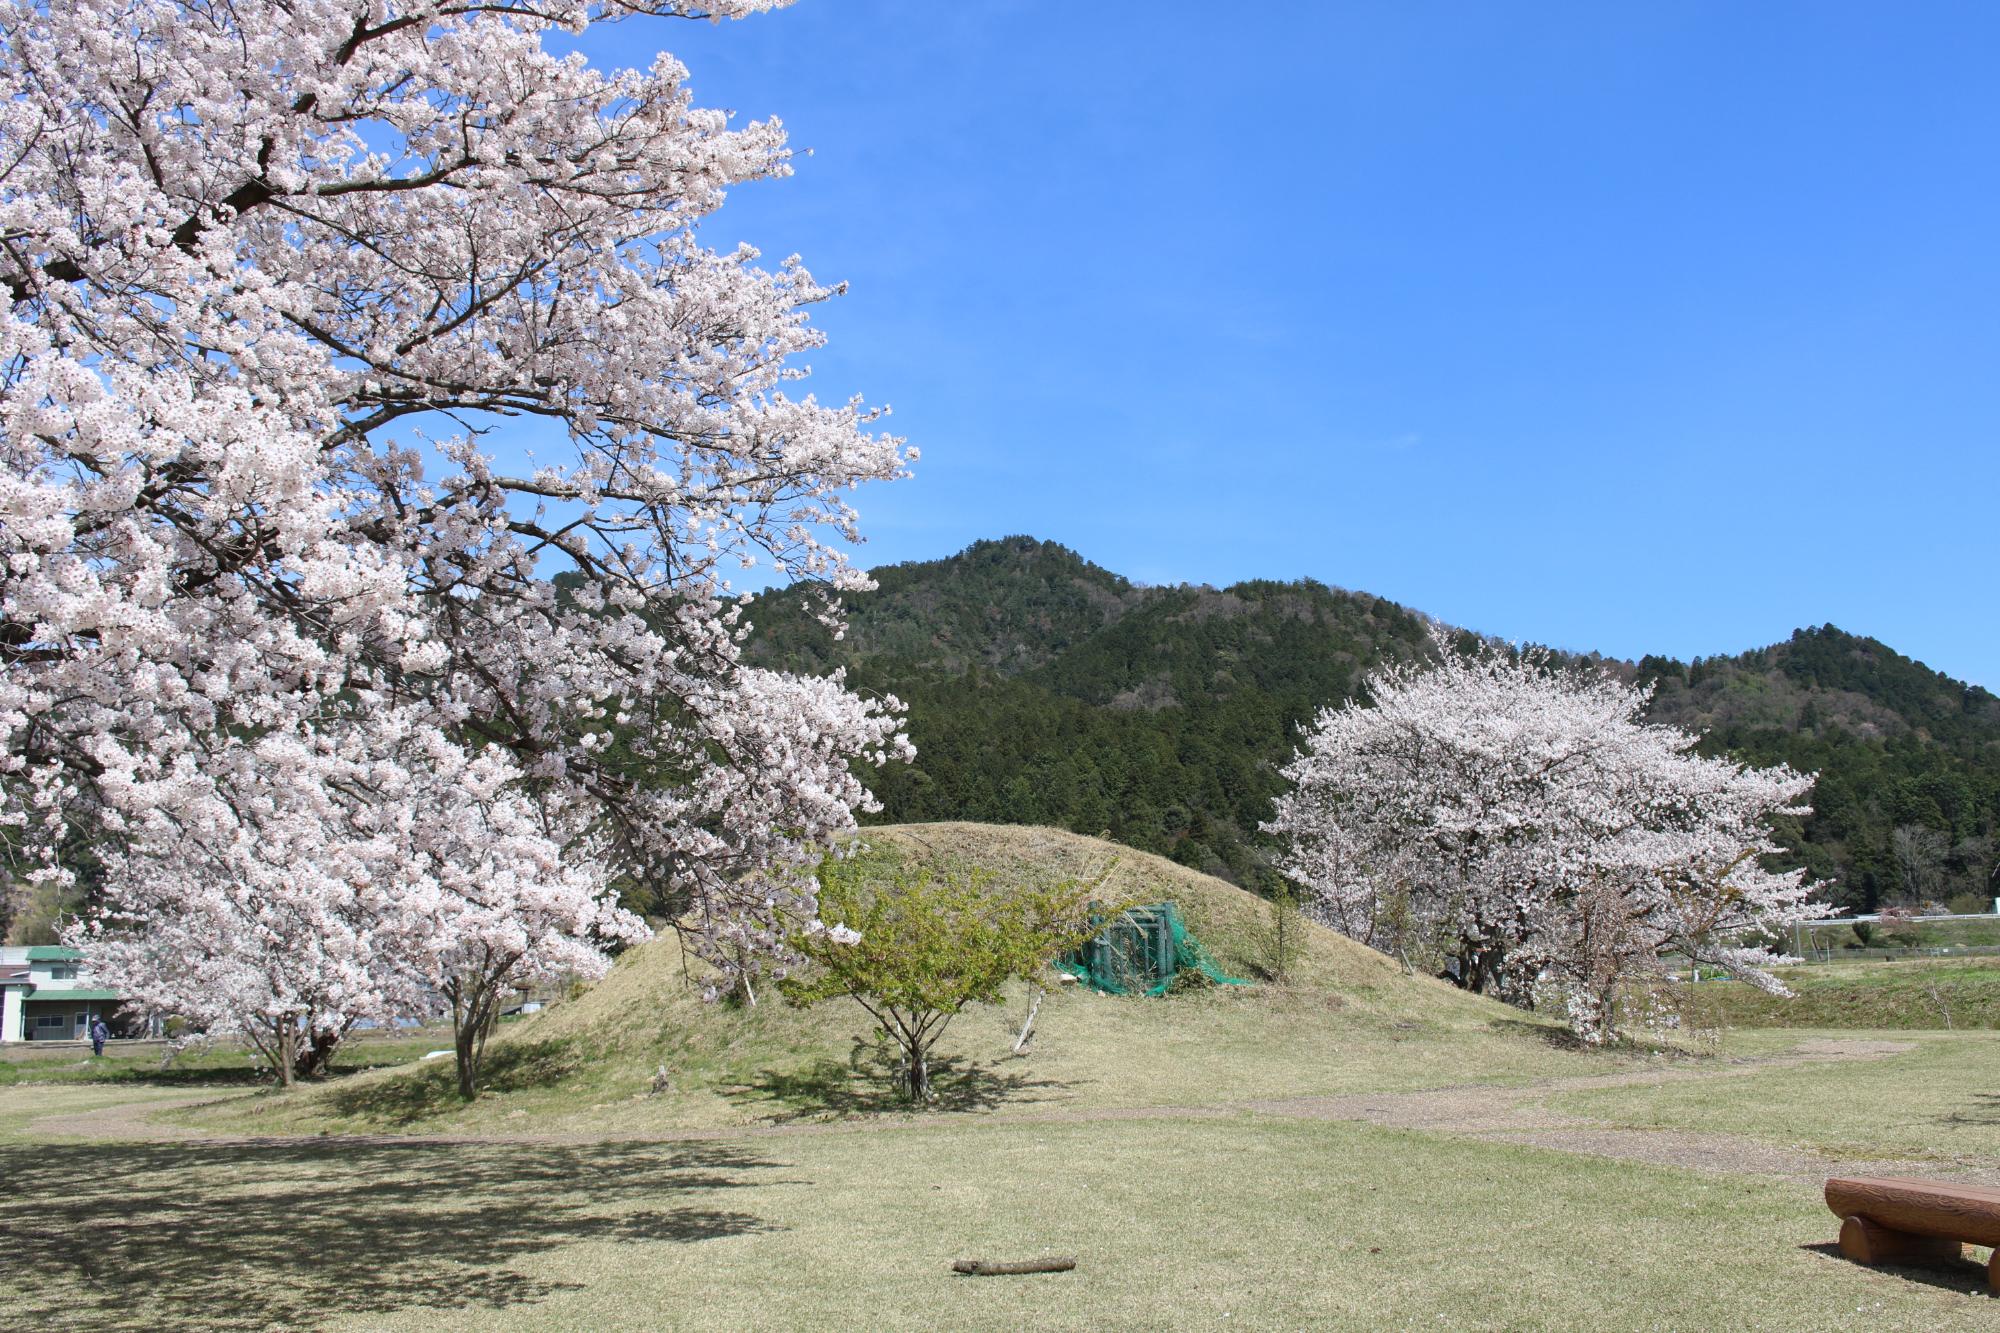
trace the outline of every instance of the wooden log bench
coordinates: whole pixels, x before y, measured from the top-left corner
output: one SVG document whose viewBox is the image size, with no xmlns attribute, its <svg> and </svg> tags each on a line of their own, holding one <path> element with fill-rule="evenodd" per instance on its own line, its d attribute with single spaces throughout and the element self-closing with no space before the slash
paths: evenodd
<svg viewBox="0 0 2000 1333">
<path fill-rule="evenodd" d="M 1964 1245 L 2000 1246 L 2000 1189 L 1930 1180 L 1881 1177 L 1829 1178 L 1825 1188 L 1826 1204 L 1841 1221 L 1838 1246 L 1848 1259 L 1866 1265 L 1890 1264 L 1920 1266 L 1961 1262 Z M 1986 1265 L 1989 1290 L 2000 1295 L 2000 1247 Z"/>
</svg>

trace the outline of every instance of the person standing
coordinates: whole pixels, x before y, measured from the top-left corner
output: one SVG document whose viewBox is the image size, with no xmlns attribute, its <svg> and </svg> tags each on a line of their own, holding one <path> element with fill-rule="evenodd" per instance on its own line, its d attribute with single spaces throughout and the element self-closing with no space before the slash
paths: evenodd
<svg viewBox="0 0 2000 1333">
<path fill-rule="evenodd" d="M 108 1027 L 101 1015 L 94 1018 L 90 1024 L 88 1030 L 93 1049 L 93 1056 L 101 1057 L 110 1034 Z"/>
</svg>

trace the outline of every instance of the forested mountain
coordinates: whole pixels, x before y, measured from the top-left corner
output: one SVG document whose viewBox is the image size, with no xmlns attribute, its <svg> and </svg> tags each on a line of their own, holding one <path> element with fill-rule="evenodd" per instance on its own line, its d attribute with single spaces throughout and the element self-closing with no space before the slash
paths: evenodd
<svg viewBox="0 0 2000 1333">
<path fill-rule="evenodd" d="M 1248 582 L 1227 588 L 1138 586 L 1058 545 L 1015 537 L 977 543 L 952 558 L 876 569 L 877 591 L 843 595 L 851 627 L 840 642 L 801 609 L 802 595 L 789 589 L 764 594 L 753 608 L 752 658 L 766 664 L 818 671 L 844 665 L 858 688 L 896 694 L 907 702 L 918 761 L 874 775 L 884 823 L 945 819 L 1054 824 L 1115 839 L 1260 888 L 1270 883 L 1259 825 L 1281 783 L 1276 773 L 1314 709 L 1352 695 L 1375 663 L 1426 651 L 1427 618 L 1386 600 L 1313 583 Z M 1635 664 L 1592 658 L 1607 669 L 1656 682 L 1653 719 L 1707 731 L 1705 745 L 1759 763 L 1782 761 L 1821 773 L 1814 815 L 1797 835 L 1797 851 L 1849 906 L 1991 893 L 2000 823 L 2000 698 L 1932 671 L 1877 642 L 1827 626 L 1737 657 L 1680 662 L 1651 656 Z"/>
<path fill-rule="evenodd" d="M 1988 902 L 2000 888 L 2000 697 L 1929 669 L 1878 642 L 1828 626 L 1799 630 L 1787 642 L 1727 658 L 1698 659 L 1688 664 L 1648 656 L 1637 665 L 1640 675 L 1657 683 L 1651 717 L 1705 732 L 1705 747 L 1757 763 L 1785 762 L 1820 775 L 1799 851 L 1816 874 L 1841 881 L 1843 902 L 1856 906 L 1975 897 Z"/>
</svg>

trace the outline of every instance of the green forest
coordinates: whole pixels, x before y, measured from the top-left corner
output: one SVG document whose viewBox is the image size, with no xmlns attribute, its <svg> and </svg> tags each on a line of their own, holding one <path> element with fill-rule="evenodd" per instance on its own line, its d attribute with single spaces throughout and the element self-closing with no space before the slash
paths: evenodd
<svg viewBox="0 0 2000 1333">
<path fill-rule="evenodd" d="M 886 822 L 950 819 L 1055 825 L 1112 838 L 1261 890 L 1273 886 L 1267 841 L 1256 831 L 1281 783 L 1277 773 L 1315 710 L 1357 695 L 1375 664 L 1428 651 L 1428 619 L 1390 601 L 1313 582 L 1249 582 L 1225 588 L 1139 586 L 1059 545 L 1013 537 L 977 543 L 950 559 L 878 568 L 875 591 L 842 594 L 850 629 L 839 642 L 803 608 L 808 596 L 793 588 L 764 594 L 753 608 L 752 658 L 766 665 L 817 671 L 844 666 L 858 689 L 903 700 L 918 760 L 870 775 Z M 1788 641 L 1723 659 L 1579 659 L 1656 686 L 1650 718 L 1704 733 L 1703 747 L 1763 765 L 1781 761 L 1820 774 L 1814 813 L 1795 834 L 1795 852 L 1843 905 L 1860 911 L 1897 903 L 1987 904 L 2000 889 L 2000 697 L 1934 672 L 1876 641 L 1829 627 L 1799 630 Z"/>
</svg>

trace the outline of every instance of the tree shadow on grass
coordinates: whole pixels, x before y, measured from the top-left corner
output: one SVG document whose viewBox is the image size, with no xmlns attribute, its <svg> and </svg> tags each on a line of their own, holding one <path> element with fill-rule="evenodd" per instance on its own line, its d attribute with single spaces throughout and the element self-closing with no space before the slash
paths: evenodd
<svg viewBox="0 0 2000 1333">
<path fill-rule="evenodd" d="M 32 1055 L 16 1059 L 0 1059 L 0 1087 L 22 1084 L 60 1084 L 135 1086 L 170 1088 L 253 1087 L 274 1085 L 275 1079 L 249 1051 L 234 1052 L 217 1061 L 199 1052 L 164 1061 L 155 1057 L 64 1060 Z M 332 1063 L 331 1077 L 337 1079 L 373 1069 L 410 1063 L 412 1055 L 373 1043 L 349 1042 L 338 1049 Z"/>
<path fill-rule="evenodd" d="M 1508 1035 L 1534 1039 L 1554 1049 L 1570 1052 L 1587 1052 L 1606 1050 L 1601 1046 L 1591 1046 L 1568 1029 L 1544 1023 L 1512 1019 L 1491 1019 L 1487 1025 L 1491 1030 Z"/>
<path fill-rule="evenodd" d="M 442 1057 L 415 1065 L 396 1075 L 332 1088 L 326 1095 L 327 1106 L 336 1114 L 378 1124 L 409 1126 L 456 1110 L 466 1105 L 457 1092 L 455 1061 Z M 500 1042 L 488 1048 L 479 1083 L 485 1092 L 503 1093 L 555 1086 L 585 1068 L 587 1061 L 572 1041 L 553 1040 Z"/>
<path fill-rule="evenodd" d="M 1804 1250 L 1830 1258 L 1842 1264 L 1923 1284 L 1971 1295 L 1989 1295 L 1985 1263 L 1969 1260 L 1929 1267 L 1894 1265 L 1857 1265 L 1843 1255 L 1837 1243 L 1817 1243 L 1800 1246 Z"/>
<path fill-rule="evenodd" d="M 1980 1093 L 1972 1095 L 1969 1106 L 1938 1118 L 1937 1123 L 1951 1125 L 1993 1126 L 2000 1125 L 2000 1094 Z"/>
<path fill-rule="evenodd" d="M 20 1325 L 148 1330 L 181 1325 L 220 1330 L 312 1327 L 336 1315 L 377 1315 L 414 1308 L 479 1312 L 537 1301 L 584 1283 L 514 1270 L 511 1264 L 579 1243 L 684 1244 L 775 1229 L 733 1205 L 748 1190 L 775 1183 L 774 1164 L 726 1144 L 621 1145 L 405 1144 L 334 1142 L 289 1145 L 142 1144 L 102 1146 L 0 1145 L 0 1174 L 16 1201 L 33 1201 L 6 1224 L 0 1271 L 11 1321 Z"/>
<path fill-rule="evenodd" d="M 724 1095 L 740 1103 L 757 1107 L 780 1123 L 812 1119 L 839 1119 L 920 1110 L 967 1112 L 991 1110 L 1038 1091 L 1069 1086 L 1061 1081 L 1034 1078 L 1023 1072 L 1005 1072 L 986 1063 L 964 1060 L 939 1060 L 931 1066 L 934 1100 L 925 1108 L 909 1100 L 897 1087 L 897 1062 L 889 1053 L 859 1040 L 848 1062 L 823 1058 L 799 1069 L 762 1071 L 753 1081 L 723 1089 Z"/>
<path fill-rule="evenodd" d="M 1697 1058 L 1693 1053 L 1645 1036 L 1636 1036 L 1622 1032 L 1605 1042 L 1596 1044 L 1585 1041 L 1568 1028 L 1546 1023 L 1501 1018 L 1487 1021 L 1489 1030 L 1509 1035 L 1532 1038 L 1553 1049 L 1579 1054 L 1673 1056 Z"/>
</svg>

